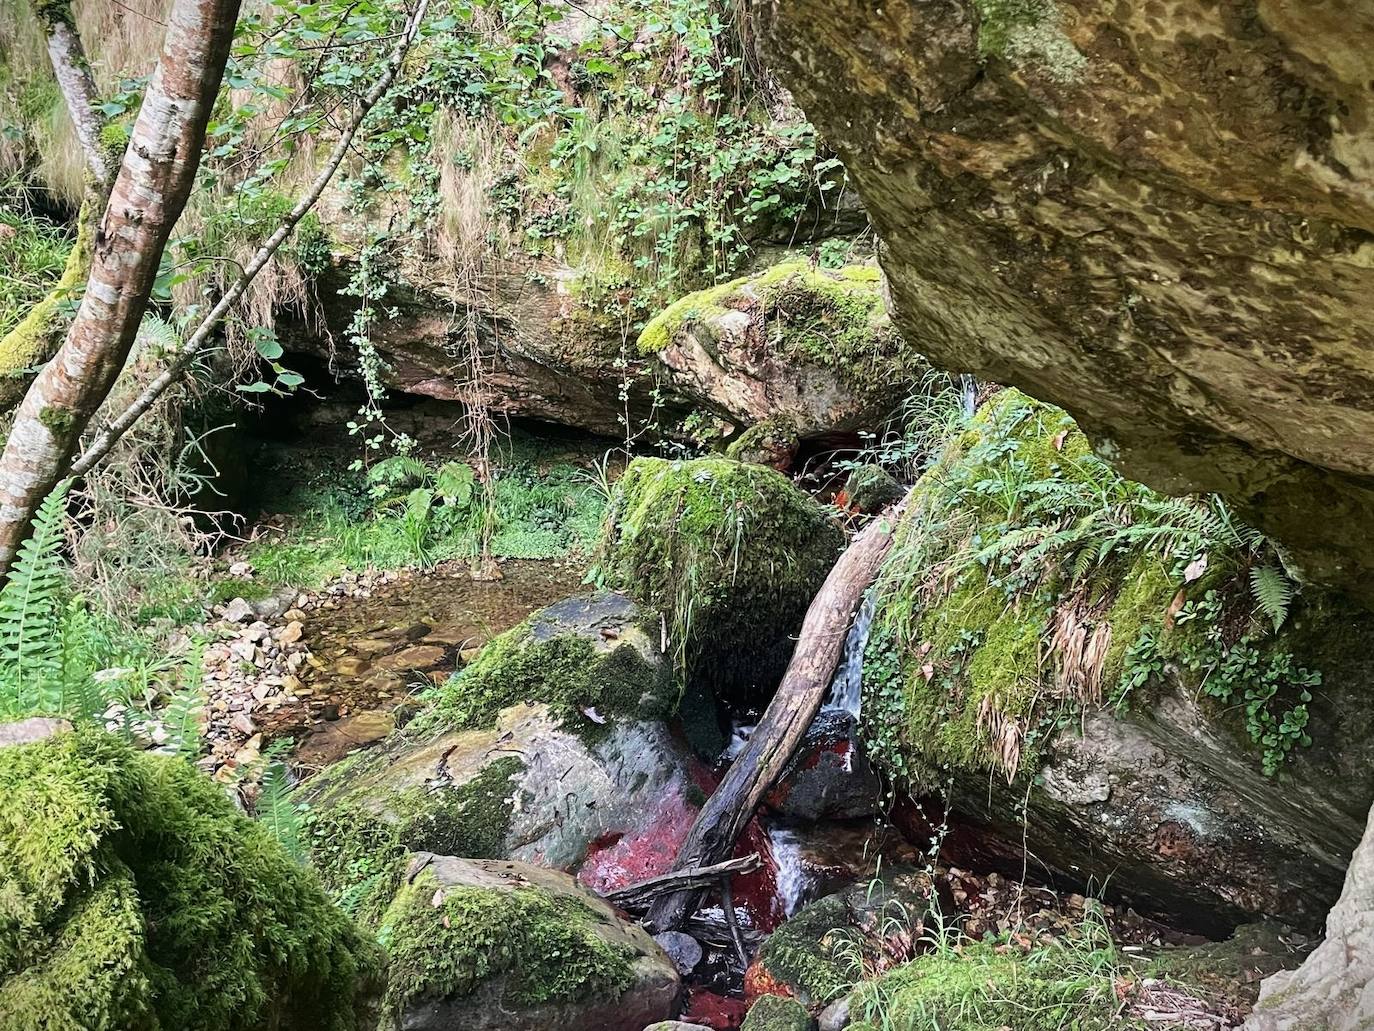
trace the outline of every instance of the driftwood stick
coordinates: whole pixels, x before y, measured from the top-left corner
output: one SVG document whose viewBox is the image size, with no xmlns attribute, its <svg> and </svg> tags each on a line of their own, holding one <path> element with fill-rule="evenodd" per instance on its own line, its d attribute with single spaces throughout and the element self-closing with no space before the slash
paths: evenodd
<svg viewBox="0 0 1374 1031">
<path fill-rule="evenodd" d="M 604 895 L 605 900 L 621 909 L 631 912 L 647 910 L 657 898 L 666 893 L 682 890 L 709 887 L 734 874 L 751 872 L 762 867 L 762 859 L 756 852 L 750 855 L 706 866 L 676 871 L 661 875 L 615 890 Z"/>
<path fill-rule="evenodd" d="M 738 919 L 735 913 L 733 895 L 728 874 L 721 879 L 720 886 L 722 906 L 727 924 L 742 969 L 747 970 L 749 963 L 749 958 L 740 935 Z"/>
<path fill-rule="evenodd" d="M 906 503 L 906 499 L 874 521 L 857 536 L 841 556 L 810 605 L 788 669 L 754 733 L 700 813 L 678 853 L 677 870 L 706 867 L 728 856 L 757 806 L 785 768 L 818 711 L 838 665 L 856 611 L 889 548 L 898 518 Z M 644 922 L 654 933 L 678 928 L 699 903 L 701 888 L 692 886 L 658 897 Z"/>
</svg>

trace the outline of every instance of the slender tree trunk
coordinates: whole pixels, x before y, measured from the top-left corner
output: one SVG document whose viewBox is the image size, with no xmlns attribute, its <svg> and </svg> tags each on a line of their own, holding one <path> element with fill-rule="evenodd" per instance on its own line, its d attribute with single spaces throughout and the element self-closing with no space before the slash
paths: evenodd
<svg viewBox="0 0 1374 1031">
<path fill-rule="evenodd" d="M 77 220 L 77 236 L 62 276 L 52 291 L 29 311 L 22 321 L 0 340 L 0 412 L 8 412 L 20 403 L 40 367 L 51 358 L 61 344 L 67 330 L 66 308 L 89 277 L 95 235 L 109 197 L 113 175 L 111 160 L 100 138 L 105 122 L 96 107 L 98 92 L 85 51 L 67 12 L 51 5 L 34 5 L 47 35 L 49 56 L 62 97 L 82 148 L 87 170 L 83 200 Z"/>
<path fill-rule="evenodd" d="M 726 859 L 764 796 L 783 771 L 810 726 L 831 683 L 856 612 L 890 546 L 897 519 L 907 503 L 905 499 L 890 512 L 874 520 L 846 549 L 809 606 L 798 641 L 784 678 L 749 741 L 697 817 L 676 858 L 674 869 L 680 871 L 710 866 Z M 654 903 L 644 924 L 656 932 L 678 928 L 696 907 L 701 889 L 688 889 L 663 895 Z"/>
<path fill-rule="evenodd" d="M 166 241 L 190 194 L 201 155 L 206 127 L 218 92 L 241 0 L 175 0 L 169 12 L 162 53 L 152 78 L 94 240 L 91 273 L 80 308 L 61 348 L 31 385 L 19 409 L 0 463 L 0 575 L 6 575 L 40 502 L 63 475 L 81 433 L 111 387 L 128 356 L 148 302 Z"/>
</svg>

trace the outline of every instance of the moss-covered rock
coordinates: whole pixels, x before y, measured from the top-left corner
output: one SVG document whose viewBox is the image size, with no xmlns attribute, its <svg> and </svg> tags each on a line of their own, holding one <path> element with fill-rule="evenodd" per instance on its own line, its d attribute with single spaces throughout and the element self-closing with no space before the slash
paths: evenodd
<svg viewBox="0 0 1374 1031">
<path fill-rule="evenodd" d="M 838 554 L 843 536 L 818 505 L 773 469 L 715 458 L 682 461 L 642 458 L 632 462 L 618 484 L 608 515 L 599 555 L 599 574 L 610 584 L 631 593 L 664 616 L 674 660 L 685 677 L 710 685 L 720 697 L 767 696 L 783 671 L 806 609 Z"/>
<path fill-rule="evenodd" d="M 1318 920 L 1339 890 L 1341 866 L 1358 836 L 1374 786 L 1369 738 L 1374 713 L 1358 699 L 1367 680 L 1371 619 L 1344 600 L 1291 581 L 1274 546 L 1239 524 L 1216 498 L 1167 498 L 1119 476 L 1097 456 L 1067 414 L 1013 390 L 991 397 L 919 483 L 883 570 L 865 661 L 863 720 L 869 757 L 918 788 L 942 783 L 952 774 L 959 808 L 1005 833 L 1019 851 L 1023 828 L 1038 859 L 1071 875 L 1070 884 L 1099 877 L 1139 906 L 1194 921 L 1213 920 L 1218 931 L 1259 914 L 1298 923 Z"/>
<path fill-rule="evenodd" d="M 728 444 L 725 450 L 726 457 L 738 461 L 769 466 L 785 472 L 791 465 L 800 441 L 800 433 L 797 423 L 789 416 L 775 416 L 767 419 L 749 428 Z"/>
<path fill-rule="evenodd" d="M 922 358 L 893 332 L 883 299 L 880 273 L 873 267 L 856 265 L 830 271 L 792 260 L 760 273 L 683 296 L 649 321 L 637 339 L 640 354 L 657 358 L 669 394 L 677 392 L 741 428 L 772 424 L 774 433 L 785 424 L 794 437 L 876 426 L 894 413 L 928 368 Z"/>
<path fill-rule="evenodd" d="M 746 977 L 746 986 L 754 991 L 769 994 L 790 994 L 810 1005 L 823 1006 L 845 995 L 857 980 L 856 959 L 883 963 L 882 939 L 899 927 L 914 940 L 921 937 L 936 889 L 930 877 L 911 868 L 892 867 L 879 878 L 811 902 L 783 924 L 765 941 Z M 943 911 L 952 911 L 952 898 L 939 903 Z"/>
<path fill-rule="evenodd" d="M 667 715 L 675 704 L 668 668 L 654 638 L 641 624 L 644 618 L 629 597 L 602 592 L 596 595 L 574 597 L 547 607 L 486 645 L 473 662 L 439 689 L 420 725 L 471 728 L 490 725 L 503 708 L 525 701 L 541 702 L 557 718 L 591 739 L 604 735 L 609 720 L 620 717 L 652 718 Z"/>
<path fill-rule="evenodd" d="M 54 1027 L 182 1029 L 324 1028 L 339 1031 L 364 1027 L 381 957 L 329 901 L 312 874 L 291 860 L 264 828 L 238 813 L 220 789 L 183 761 L 140 753 L 101 731 L 60 732 L 35 742 L 0 747 L 0 1000 L 0 1026 L 17 1031 Z"/>
<path fill-rule="evenodd" d="M 751 1007 L 742 1026 L 742 1031 L 813 1031 L 815 1023 L 807 1009 L 794 999 L 773 995 L 759 997 Z"/>
<path fill-rule="evenodd" d="M 572 1031 L 636 1031 L 671 1014 L 680 983 L 672 963 L 644 930 L 622 919 L 605 903 L 562 874 L 518 863 L 473 861 L 423 853 L 412 859 L 404 883 L 384 915 L 380 935 L 390 956 L 384 1027 L 402 1027 L 415 1031 L 461 1027 L 468 1031 L 539 1031 L 555 1027 Z"/>
</svg>

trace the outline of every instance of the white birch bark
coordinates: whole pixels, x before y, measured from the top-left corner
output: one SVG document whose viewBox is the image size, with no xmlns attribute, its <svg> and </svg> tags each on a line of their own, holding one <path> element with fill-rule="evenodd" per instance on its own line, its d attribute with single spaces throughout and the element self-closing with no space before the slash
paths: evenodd
<svg viewBox="0 0 1374 1031">
<path fill-rule="evenodd" d="M 7 573 L 40 502 L 63 475 L 81 432 L 109 391 L 134 342 L 169 234 L 189 197 L 201 154 L 206 126 L 219 89 L 241 0 L 175 0 L 169 13 L 161 56 L 148 87 L 94 242 L 91 273 L 81 305 L 60 349 L 31 385 L 19 409 L 0 462 L 0 575 Z"/>
</svg>

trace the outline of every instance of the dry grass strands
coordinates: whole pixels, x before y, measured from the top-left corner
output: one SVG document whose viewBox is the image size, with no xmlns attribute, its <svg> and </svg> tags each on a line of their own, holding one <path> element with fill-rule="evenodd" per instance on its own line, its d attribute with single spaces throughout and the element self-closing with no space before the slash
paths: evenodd
<svg viewBox="0 0 1374 1031">
<path fill-rule="evenodd" d="M 1101 704 L 1103 671 L 1112 636 L 1111 626 L 1105 617 L 1106 605 L 1090 602 L 1087 590 L 1079 589 L 1053 612 L 1048 645 L 1055 671 L 1055 685 L 1059 693 L 1085 706 L 1095 706 Z"/>
</svg>

